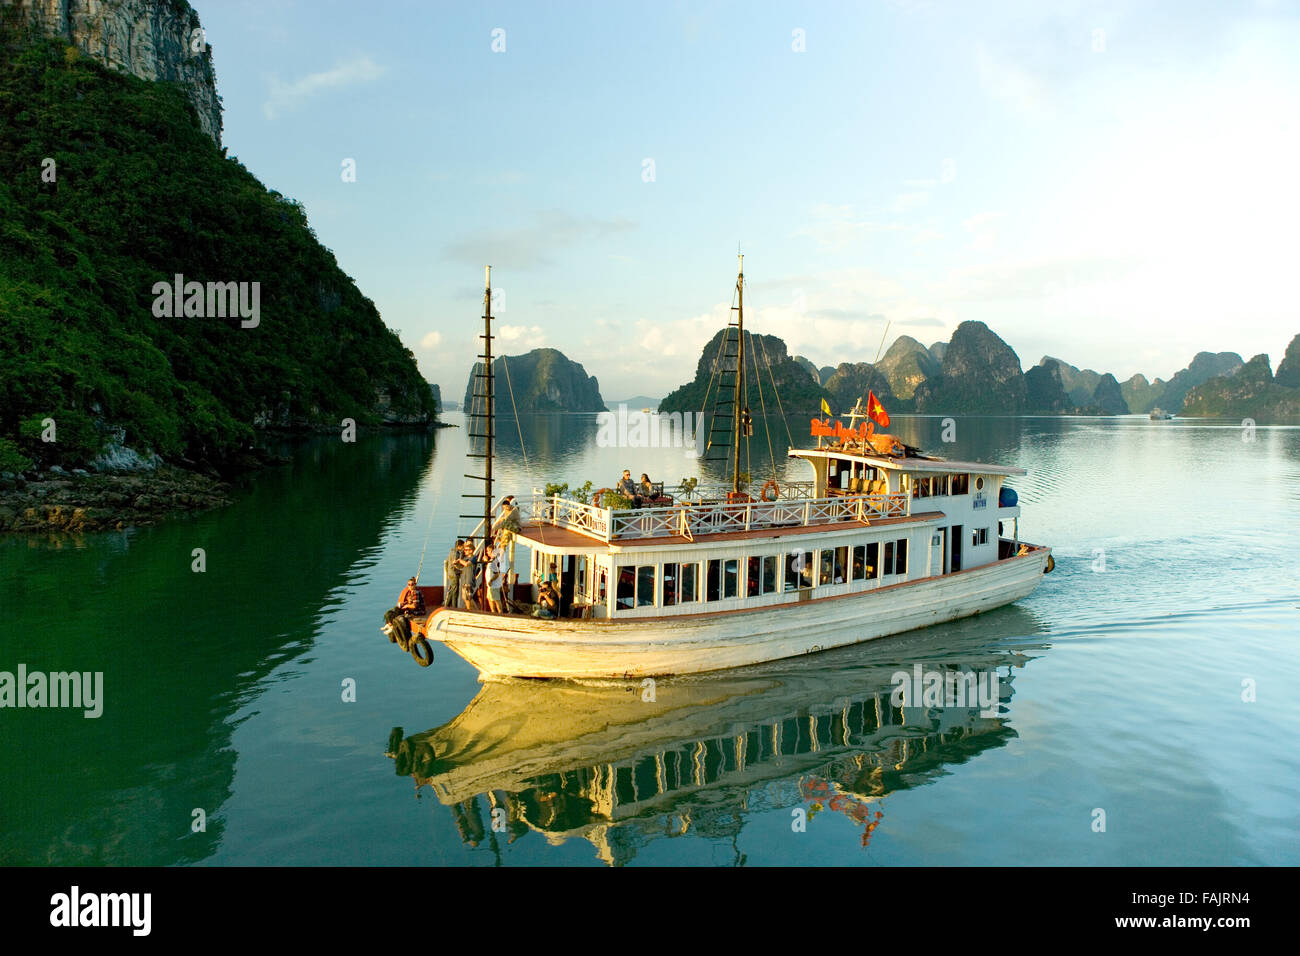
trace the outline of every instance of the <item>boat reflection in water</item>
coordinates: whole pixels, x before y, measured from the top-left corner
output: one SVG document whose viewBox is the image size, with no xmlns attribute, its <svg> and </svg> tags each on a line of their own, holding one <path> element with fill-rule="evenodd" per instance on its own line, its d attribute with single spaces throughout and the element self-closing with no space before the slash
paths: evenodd
<svg viewBox="0 0 1300 956">
<path fill-rule="evenodd" d="M 532 829 L 556 845 L 574 836 L 589 840 L 605 862 L 621 866 L 652 840 L 692 833 L 735 841 L 745 812 L 802 807 L 810 818 L 827 809 L 855 821 L 864 848 L 884 816 L 880 798 L 937 779 L 956 766 L 1017 736 L 1008 721 L 1014 671 L 1046 648 L 1036 617 L 1022 607 L 1010 606 L 982 616 L 911 635 L 720 674 L 637 682 L 582 683 L 524 680 L 487 682 L 462 713 L 441 727 L 407 737 L 394 727 L 388 749 L 398 775 L 411 777 L 451 808 L 466 845 L 512 843 Z M 906 672 L 909 695 L 918 680 L 930 680 L 930 696 L 902 698 L 898 673 Z M 935 707 L 938 681 L 945 676 L 947 699 Z M 983 703 L 964 692 L 977 684 L 988 692 Z"/>
</svg>

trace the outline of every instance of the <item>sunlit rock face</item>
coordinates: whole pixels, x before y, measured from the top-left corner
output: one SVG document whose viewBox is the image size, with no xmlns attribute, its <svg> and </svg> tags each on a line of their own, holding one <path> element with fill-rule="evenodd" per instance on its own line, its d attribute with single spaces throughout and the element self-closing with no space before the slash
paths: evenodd
<svg viewBox="0 0 1300 956">
<path fill-rule="evenodd" d="M 38 32 L 65 39 L 89 56 L 114 69 L 148 80 L 175 82 L 184 89 L 195 108 L 202 130 L 220 145 L 222 123 L 220 98 L 217 93 L 211 48 L 204 39 L 198 15 L 185 0 L 0 0 L 0 6 L 17 8 Z"/>
</svg>

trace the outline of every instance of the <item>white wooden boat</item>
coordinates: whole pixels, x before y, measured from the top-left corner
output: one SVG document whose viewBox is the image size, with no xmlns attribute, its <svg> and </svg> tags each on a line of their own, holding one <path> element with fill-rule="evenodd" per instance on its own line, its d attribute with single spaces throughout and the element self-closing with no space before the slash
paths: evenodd
<svg viewBox="0 0 1300 956">
<path fill-rule="evenodd" d="M 856 419 L 866 414 L 856 408 L 849 425 L 812 419 L 816 445 L 787 451 L 810 466 L 808 481 L 765 484 L 758 496 L 746 492 L 736 463 L 731 487 L 694 487 L 675 497 L 660 493 L 637 509 L 538 494 L 518 498 L 524 520 L 517 541 L 529 551 L 529 581 L 539 582 L 555 562 L 562 596 L 559 618 L 442 607 L 443 588 L 421 587 L 430 614 L 411 622 L 411 642 L 441 642 L 478 668 L 481 678 L 638 678 L 708 672 L 786 658 L 891 635 L 987 611 L 1027 596 L 1052 567 L 1051 549 L 1019 540 L 1019 504 L 1005 480 L 1024 469 L 924 456 Z M 736 283 L 739 295 L 735 405 L 744 404 L 743 270 Z M 488 415 L 485 511 L 475 535 L 492 526 L 491 419 Z M 485 316 L 486 398 L 491 409 L 490 308 Z M 735 417 L 735 441 L 749 425 L 748 408 Z M 516 587 L 514 597 L 536 600 L 536 584 Z"/>
</svg>

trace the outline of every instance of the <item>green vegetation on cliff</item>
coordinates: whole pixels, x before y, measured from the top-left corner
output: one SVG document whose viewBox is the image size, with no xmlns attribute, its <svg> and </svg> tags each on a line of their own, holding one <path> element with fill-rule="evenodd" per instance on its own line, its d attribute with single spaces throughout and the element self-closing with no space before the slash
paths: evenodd
<svg viewBox="0 0 1300 956">
<path fill-rule="evenodd" d="M 316 238 L 299 203 L 268 189 L 202 132 L 193 107 L 179 88 L 110 71 L 57 41 L 29 36 L 10 20 L 0 27 L 0 350 L 0 449 L 45 463 L 78 464 L 92 458 L 106 440 L 167 456 L 219 465 L 249 443 L 256 425 L 338 427 L 342 417 L 367 422 L 428 422 L 434 415 L 434 399 L 409 352 Z M 241 327 L 241 318 L 156 317 L 154 285 L 179 275 L 189 283 L 247 283 L 259 285 L 257 327 Z M 57 442 L 40 441 L 44 419 L 56 421 Z"/>
<path fill-rule="evenodd" d="M 498 356 L 493 360 L 495 409 L 498 415 L 510 415 L 514 409 L 520 413 L 573 412 L 600 412 L 606 409 L 596 377 L 587 375 L 582 365 L 571 360 L 555 348 L 538 348 L 519 356 Z M 482 399 L 475 400 L 476 376 L 482 374 L 483 362 L 476 362 L 473 366 L 465 388 L 463 409 L 481 414 Z"/>
<path fill-rule="evenodd" d="M 1026 408 L 1026 385 L 1018 357 L 1014 351 L 982 322 L 966 320 L 957 327 L 945 352 L 940 375 L 923 381 L 917 386 L 914 397 L 917 412 L 945 414 L 1021 414 Z"/>
<path fill-rule="evenodd" d="M 1300 416 L 1300 388 L 1280 385 L 1272 374 L 1268 356 L 1262 353 L 1232 372 L 1212 378 L 1189 389 L 1182 406 L 1182 414 L 1196 416 L 1227 416 L 1247 418 L 1263 421 Z"/>
</svg>

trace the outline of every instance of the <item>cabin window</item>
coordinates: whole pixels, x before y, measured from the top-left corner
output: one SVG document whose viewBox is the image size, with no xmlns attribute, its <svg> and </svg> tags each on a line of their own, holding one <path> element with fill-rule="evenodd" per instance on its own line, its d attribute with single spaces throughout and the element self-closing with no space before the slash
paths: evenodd
<svg viewBox="0 0 1300 956">
<path fill-rule="evenodd" d="M 576 594 L 584 597 L 588 595 L 589 591 L 589 558 L 584 555 L 577 558 L 577 567 L 575 581 L 575 590 Z"/>
<path fill-rule="evenodd" d="M 663 569 L 663 587 L 662 602 L 665 607 L 676 605 L 678 565 L 674 564 L 664 564 Z"/>
<path fill-rule="evenodd" d="M 933 490 L 934 496 L 947 496 L 949 492 L 950 475 L 940 475 L 933 479 L 934 485 Z"/>
<path fill-rule="evenodd" d="M 618 570 L 618 575 L 616 589 L 616 608 L 621 609 L 629 609 L 634 606 L 635 598 L 636 570 L 631 566 L 621 566 Z"/>
<path fill-rule="evenodd" d="M 641 566 L 637 567 L 636 606 L 641 607 L 654 605 L 655 595 L 655 574 L 656 568 L 653 564 L 648 566 Z"/>
<path fill-rule="evenodd" d="M 894 574 L 907 574 L 907 547 L 908 543 L 907 539 L 899 539 L 896 544 Z"/>
<path fill-rule="evenodd" d="M 779 572 L 778 555 L 769 555 L 762 558 L 761 593 L 766 595 L 778 591 Z"/>
<path fill-rule="evenodd" d="M 757 596 L 760 592 L 761 558 L 757 556 L 749 556 L 746 562 L 746 586 L 745 595 L 749 597 Z"/>
<path fill-rule="evenodd" d="M 985 528 L 972 529 L 972 546 L 977 546 L 987 544 L 988 538 L 988 533 L 989 529 Z"/>
<path fill-rule="evenodd" d="M 714 559 L 707 562 L 706 586 L 705 590 L 706 600 L 711 602 L 719 600 L 721 596 L 721 559 Z"/>
<path fill-rule="evenodd" d="M 852 576 L 852 581 L 864 580 L 866 576 L 865 565 L 865 546 L 860 545 L 853 547 Z"/>
<path fill-rule="evenodd" d="M 739 594 L 739 559 L 728 559 L 724 562 L 723 575 L 723 598 L 736 598 Z"/>
<path fill-rule="evenodd" d="M 791 591 L 812 586 L 813 562 L 813 553 L 809 551 L 796 551 L 785 555 L 784 591 Z"/>
<path fill-rule="evenodd" d="M 699 570 L 699 563 L 689 563 L 680 565 L 680 599 L 681 603 L 695 602 L 699 600 L 698 586 Z"/>
<path fill-rule="evenodd" d="M 830 584 L 832 580 L 833 564 L 833 549 L 824 549 L 820 551 L 819 564 L 819 572 L 818 581 L 819 585 L 825 585 Z"/>
<path fill-rule="evenodd" d="M 885 542 L 882 575 L 893 575 L 894 553 L 894 542 Z"/>
<path fill-rule="evenodd" d="M 954 496 L 961 495 L 965 495 L 969 493 L 969 474 L 956 474 L 951 476 L 951 483 L 950 494 Z"/>
</svg>

